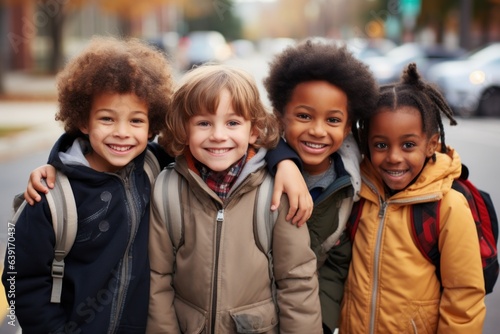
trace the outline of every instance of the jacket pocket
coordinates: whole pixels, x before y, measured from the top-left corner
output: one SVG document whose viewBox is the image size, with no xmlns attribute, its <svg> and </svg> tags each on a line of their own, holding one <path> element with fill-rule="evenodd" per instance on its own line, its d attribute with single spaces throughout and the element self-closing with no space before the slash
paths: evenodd
<svg viewBox="0 0 500 334">
<path fill-rule="evenodd" d="M 206 327 L 207 323 L 207 313 L 201 309 L 181 299 L 175 297 L 174 304 L 175 309 L 178 320 L 179 326 L 182 333 L 192 334 L 196 334 L 203 333 Z"/>
<path fill-rule="evenodd" d="M 235 324 L 237 333 L 278 333 L 278 316 L 276 307 L 272 299 L 268 299 L 268 300 L 254 304 L 234 309 L 229 312 Z"/>
<path fill-rule="evenodd" d="M 431 300 L 427 301 L 414 301 L 410 304 L 408 309 L 409 313 L 408 313 L 406 318 L 408 322 L 404 324 L 402 324 L 402 328 L 404 328 L 404 333 L 410 333 L 427 334 L 436 333 L 439 315 L 439 300 Z"/>
</svg>

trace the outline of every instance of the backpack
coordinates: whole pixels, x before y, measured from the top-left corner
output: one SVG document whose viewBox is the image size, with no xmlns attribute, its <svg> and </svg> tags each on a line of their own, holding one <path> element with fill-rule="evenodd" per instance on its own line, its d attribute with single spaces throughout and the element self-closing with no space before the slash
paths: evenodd
<svg viewBox="0 0 500 334">
<path fill-rule="evenodd" d="M 51 217 L 55 235 L 54 257 L 51 270 L 52 280 L 51 303 L 60 303 L 64 273 L 64 259 L 71 249 L 76 237 L 78 225 L 78 218 L 76 205 L 71 186 L 68 177 L 60 171 L 56 169 L 56 178 L 54 188 L 49 190 L 46 196 L 47 202 L 51 213 Z M 154 184 L 155 176 L 159 174 L 160 168 L 158 161 L 152 152 L 147 149 L 145 157 L 144 168 L 152 185 Z M 8 222 L 8 226 L 10 227 L 16 224 L 20 215 L 27 204 L 22 193 L 15 196 L 13 202 L 14 215 Z M 47 186 L 43 178 L 42 183 Z"/>
<path fill-rule="evenodd" d="M 158 211 L 163 213 L 164 221 L 174 249 L 174 255 L 180 246 L 184 243 L 183 234 L 183 229 L 181 209 L 181 200 L 187 203 L 186 198 L 181 198 L 186 192 L 182 190 L 188 186 L 186 179 L 180 176 L 175 170 L 173 162 L 163 170 L 158 176 L 155 184 L 153 197 L 161 199 L 157 201 L 161 206 Z M 258 247 L 268 258 L 268 267 L 271 284 L 273 299 L 277 305 L 275 281 L 274 277 L 272 251 L 272 234 L 275 223 L 277 219 L 278 211 L 270 211 L 274 181 L 271 175 L 267 174 L 265 178 L 257 191 L 253 218 L 255 241 Z"/>
<path fill-rule="evenodd" d="M 497 247 L 498 239 L 498 221 L 495 209 L 490 196 L 488 193 L 477 188 L 473 183 L 468 180 L 469 172 L 466 166 L 462 164 L 462 172 L 461 176 L 453 181 L 452 188 L 463 194 L 467 201 L 476 225 L 479 240 L 486 294 L 491 293 L 498 277 L 499 273 L 498 251 Z M 438 241 L 440 229 L 439 217 L 440 201 L 413 204 L 410 209 L 410 215 L 412 232 L 413 238 L 417 246 L 426 259 L 435 265 L 437 278 L 440 279 L 440 256 L 438 246 Z M 354 204 L 347 226 L 352 242 L 354 239 L 361 214 L 363 204 L 365 200 L 362 199 Z"/>
</svg>

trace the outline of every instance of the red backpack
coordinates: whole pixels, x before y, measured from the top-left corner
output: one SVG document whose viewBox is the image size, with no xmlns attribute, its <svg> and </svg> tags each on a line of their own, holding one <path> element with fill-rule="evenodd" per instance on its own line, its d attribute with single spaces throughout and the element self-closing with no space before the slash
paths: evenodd
<svg viewBox="0 0 500 334">
<path fill-rule="evenodd" d="M 467 200 L 475 222 L 479 239 L 486 294 L 491 293 L 498 277 L 499 273 L 499 268 L 497 244 L 498 240 L 498 221 L 494 206 L 490 196 L 487 192 L 477 189 L 468 179 L 469 172 L 466 166 L 462 164 L 462 173 L 460 177 L 453 182 L 452 188 L 463 194 Z M 439 219 L 440 201 L 412 204 L 410 212 L 412 224 L 412 233 L 416 242 L 417 246 L 425 257 L 436 267 L 436 274 L 440 279 L 440 256 L 438 248 L 438 239 L 440 228 Z M 362 199 L 354 204 L 347 226 L 352 242 L 355 236 L 365 199 Z"/>
</svg>

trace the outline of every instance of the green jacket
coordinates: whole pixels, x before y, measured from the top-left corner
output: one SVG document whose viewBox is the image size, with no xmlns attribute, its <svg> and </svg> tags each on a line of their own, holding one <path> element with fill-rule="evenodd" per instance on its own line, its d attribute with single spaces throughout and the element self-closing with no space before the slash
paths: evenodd
<svg viewBox="0 0 500 334">
<path fill-rule="evenodd" d="M 347 233 L 344 233 L 347 221 L 354 201 L 359 199 L 358 195 L 361 186 L 360 167 L 360 156 L 358 147 L 353 138 L 350 134 L 345 140 L 338 152 L 332 155 L 337 177 L 315 201 L 312 215 L 307 224 L 311 238 L 311 247 L 317 256 L 321 307 L 323 323 L 332 331 L 339 326 L 340 309 L 344 288 L 344 283 L 346 279 L 351 259 L 351 245 Z"/>
</svg>

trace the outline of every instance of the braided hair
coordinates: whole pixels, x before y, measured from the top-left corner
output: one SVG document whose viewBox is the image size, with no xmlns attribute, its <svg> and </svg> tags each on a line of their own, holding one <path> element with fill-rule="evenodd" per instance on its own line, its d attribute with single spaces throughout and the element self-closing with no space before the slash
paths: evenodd
<svg viewBox="0 0 500 334">
<path fill-rule="evenodd" d="M 440 133 L 441 152 L 447 152 L 444 129 L 441 114 L 444 114 L 450 121 L 450 125 L 457 125 L 452 111 L 439 91 L 433 85 L 422 80 L 415 63 L 410 63 L 404 71 L 400 81 L 396 83 L 381 86 L 380 91 L 379 98 L 373 113 L 359 120 L 357 127 L 357 134 L 359 138 L 361 149 L 365 155 L 369 155 L 368 142 L 368 134 L 371 117 L 382 109 L 395 110 L 402 107 L 413 107 L 419 111 L 422 119 L 423 131 L 429 139 L 433 134 Z"/>
</svg>

